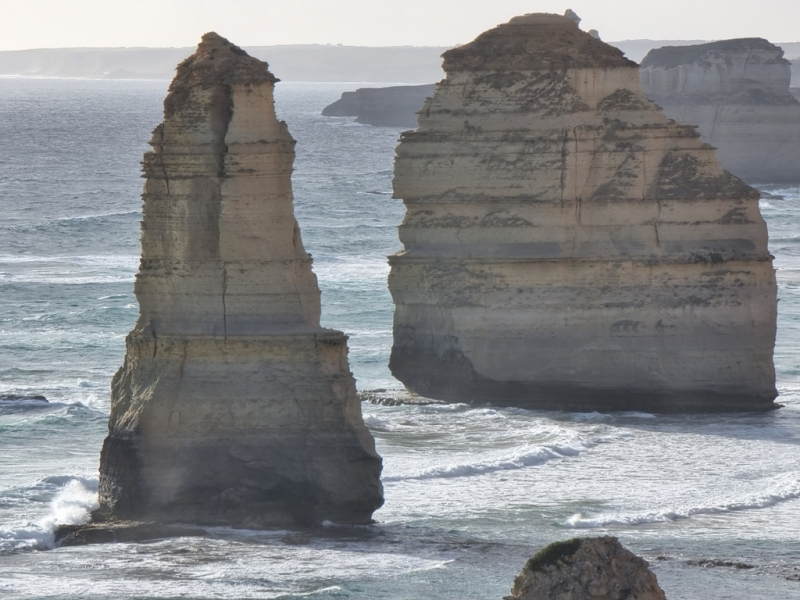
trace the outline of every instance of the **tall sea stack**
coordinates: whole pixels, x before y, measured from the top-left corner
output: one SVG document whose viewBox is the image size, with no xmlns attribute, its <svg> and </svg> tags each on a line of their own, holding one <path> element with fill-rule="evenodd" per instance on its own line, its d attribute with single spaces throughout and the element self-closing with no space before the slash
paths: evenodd
<svg viewBox="0 0 800 600">
<path fill-rule="evenodd" d="M 164 122 L 155 129 L 144 163 L 142 257 L 135 287 L 141 314 L 128 338 L 125 362 L 113 380 L 110 422 L 101 457 L 99 518 L 189 522 L 252 527 L 333 522 L 367 523 L 382 502 L 381 461 L 362 418 L 353 377 L 348 368 L 346 338 L 341 332 L 320 328 L 320 293 L 294 217 L 291 178 L 295 143 L 284 122 L 276 120 L 273 101 L 274 78 L 266 65 L 214 33 L 208 33 L 193 55 L 180 64 L 164 104 Z"/>
<path fill-rule="evenodd" d="M 451 401 L 576 410 L 633 409 L 664 412 L 689 411 L 762 410 L 774 407 L 776 392 L 772 359 L 776 322 L 776 286 L 765 223 L 758 210 L 759 193 L 719 167 L 714 149 L 702 141 L 693 127 L 673 123 L 641 92 L 637 67 L 622 52 L 581 31 L 572 19 L 550 14 L 531 14 L 516 18 L 443 55 L 446 76 L 420 114 L 418 129 L 402 135 L 395 162 L 394 195 L 407 205 L 399 236 L 405 249 L 390 258 L 389 286 L 396 306 L 391 371 L 410 389 L 426 396 Z"/>
</svg>

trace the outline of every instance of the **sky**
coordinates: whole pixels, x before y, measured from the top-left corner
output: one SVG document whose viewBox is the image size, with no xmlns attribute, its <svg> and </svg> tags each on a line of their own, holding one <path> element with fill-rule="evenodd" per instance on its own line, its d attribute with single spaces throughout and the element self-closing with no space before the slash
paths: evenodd
<svg viewBox="0 0 800 600">
<path fill-rule="evenodd" d="M 449 46 L 470 41 L 480 33 L 516 15 L 532 12 L 555 12 L 561 14 L 570 7 L 583 19 L 582 29 L 598 29 L 604 40 L 646 39 L 673 40 L 698 39 L 709 40 L 739 37 L 764 37 L 774 42 L 800 41 L 800 0 L 400 0 L 0 0 L 0 50 L 75 47 L 183 47 L 196 45 L 203 32 L 214 30 L 241 46 L 318 43 L 369 46 Z"/>
</svg>

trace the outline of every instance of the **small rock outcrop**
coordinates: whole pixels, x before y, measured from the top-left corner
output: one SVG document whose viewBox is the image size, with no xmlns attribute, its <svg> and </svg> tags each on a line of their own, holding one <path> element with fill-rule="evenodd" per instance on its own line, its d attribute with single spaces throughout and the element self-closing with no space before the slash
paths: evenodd
<svg viewBox="0 0 800 600">
<path fill-rule="evenodd" d="M 344 92 L 339 100 L 324 108 L 322 112 L 322 116 L 355 116 L 358 123 L 380 126 L 405 127 L 415 128 L 417 124 L 417 114 L 423 106 L 426 100 L 433 94 L 434 84 L 411 86 L 394 86 L 383 88 L 360 88 L 353 92 Z"/>
<path fill-rule="evenodd" d="M 47 404 L 49 402 L 45 396 L 32 394 L 10 394 L 6 393 L 4 394 L 0 394 L 0 402 L 31 402 Z"/>
<path fill-rule="evenodd" d="M 284 123 L 276 119 L 273 101 L 274 77 L 263 63 L 214 33 L 208 33 L 193 55 L 180 64 L 164 104 L 164 122 L 154 130 L 151 152 L 145 154 L 141 262 L 135 285 L 141 315 L 126 340 L 126 361 L 113 379 L 109 432 L 102 449 L 97 520 L 124 520 L 228 525 L 254 528 L 323 522 L 369 523 L 372 512 L 382 504 L 381 461 L 362 418 L 353 378 L 348 368 L 346 339 L 342 332 L 320 328 L 320 292 L 294 216 L 291 177 L 295 144 Z"/>
<path fill-rule="evenodd" d="M 667 116 L 681 123 L 696 125 L 703 139 L 718 149 L 718 156 L 723 168 L 750 182 L 773 183 L 800 182 L 800 103 L 790 91 L 791 65 L 781 48 L 760 37 L 728 40 L 696 45 L 663 47 L 650 51 L 641 63 L 640 76 L 643 89 L 649 98 L 661 106 Z"/>
<path fill-rule="evenodd" d="M 511 595 L 503 600 L 665 600 L 664 591 L 659 587 L 656 576 L 649 569 L 648 563 L 623 547 L 615 536 L 577 539 L 553 543 L 528 560 L 522 572 L 515 580 Z"/>
<path fill-rule="evenodd" d="M 550 14 L 530 14 L 514 19 L 443 55 L 446 75 L 420 113 L 418 129 L 403 134 L 395 155 L 394 196 L 404 201 L 407 213 L 399 229 L 403 250 L 390 258 L 389 286 L 395 304 L 394 341 L 390 362 L 391 372 L 413 392 L 434 399 L 571 410 L 643 410 L 659 412 L 774 409 L 775 379 L 772 357 L 776 325 L 776 283 L 757 191 L 719 167 L 714 149 L 701 140 L 693 127 L 673 123 L 641 92 L 637 67 L 618 50 L 580 30 L 571 18 Z"/>
</svg>

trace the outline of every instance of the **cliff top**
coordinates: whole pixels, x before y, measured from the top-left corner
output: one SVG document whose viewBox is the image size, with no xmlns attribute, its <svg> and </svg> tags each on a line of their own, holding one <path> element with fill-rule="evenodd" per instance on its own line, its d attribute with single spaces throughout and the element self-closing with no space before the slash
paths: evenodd
<svg viewBox="0 0 800 600">
<path fill-rule="evenodd" d="M 272 83 L 279 81 L 270 71 L 267 63 L 248 55 L 245 51 L 214 32 L 203 34 L 202 39 L 195 52 L 178 65 L 175 76 L 170 87 L 170 91 L 179 86 L 198 86 Z"/>
<path fill-rule="evenodd" d="M 674 68 L 686 64 L 702 64 L 707 65 L 709 59 L 722 57 L 726 55 L 741 53 L 748 53 L 754 50 L 774 52 L 775 56 L 766 61 L 762 59 L 757 62 L 761 64 L 791 64 L 784 57 L 784 52 L 780 47 L 762 38 L 738 38 L 701 44 L 685 46 L 667 46 L 650 50 L 641 63 L 641 67 Z"/>
<path fill-rule="evenodd" d="M 615 67 L 636 68 L 637 64 L 624 57 L 623 52 L 580 30 L 574 18 L 548 13 L 533 13 L 511 19 L 508 23 L 502 24 L 480 35 L 472 42 L 450 50 L 443 54 L 445 72 L 458 71 L 486 71 L 541 70 L 577 68 L 611 68 Z"/>
</svg>

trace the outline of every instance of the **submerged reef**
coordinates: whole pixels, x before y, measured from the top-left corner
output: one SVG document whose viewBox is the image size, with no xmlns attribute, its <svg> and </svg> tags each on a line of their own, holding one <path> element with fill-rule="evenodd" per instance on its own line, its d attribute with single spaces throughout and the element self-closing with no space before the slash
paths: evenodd
<svg viewBox="0 0 800 600">
<path fill-rule="evenodd" d="M 403 134 L 395 154 L 394 196 L 404 201 L 407 213 L 399 229 L 403 250 L 390 257 L 389 287 L 395 304 L 394 340 L 389 368 L 410 390 L 430 398 L 537 408 L 579 410 L 643 410 L 656 412 L 762 410 L 773 408 L 776 395 L 773 361 L 777 308 L 775 275 L 767 245 L 767 229 L 758 207 L 759 193 L 719 166 L 715 149 L 703 142 L 694 128 L 671 121 L 641 90 L 637 66 L 617 49 L 580 30 L 573 18 L 551 14 L 531 14 L 515 18 L 442 55 L 447 75 L 420 113 L 418 129 Z"/>
<path fill-rule="evenodd" d="M 99 491 L 101 505 L 95 519 L 198 523 L 256 528 L 321 522 L 370 523 L 372 512 L 382 505 L 381 460 L 361 415 L 354 380 L 348 366 L 346 338 L 341 332 L 320 327 L 320 292 L 294 216 L 291 179 L 295 141 L 275 115 L 273 97 L 274 78 L 266 65 L 215 33 L 207 33 L 194 54 L 180 64 L 164 104 L 164 121 L 153 131 L 152 151 L 145 155 L 141 262 L 135 285 L 141 315 L 127 339 L 125 362 L 113 379 L 109 431 L 102 450 Z"/>
</svg>

